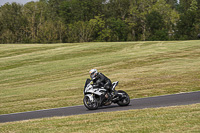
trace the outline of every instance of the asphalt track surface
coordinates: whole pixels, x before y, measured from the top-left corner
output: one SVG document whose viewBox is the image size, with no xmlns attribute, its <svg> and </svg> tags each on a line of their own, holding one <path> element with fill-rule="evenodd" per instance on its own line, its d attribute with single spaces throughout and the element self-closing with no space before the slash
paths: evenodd
<svg viewBox="0 0 200 133">
<path fill-rule="evenodd" d="M 103 112 L 122 111 L 123 110 L 142 109 L 147 108 L 153 108 L 170 106 L 185 105 L 199 103 L 200 103 L 200 91 L 195 91 L 197 92 L 181 93 L 177 94 L 167 95 L 152 97 L 145 98 L 131 99 L 130 105 L 129 106 L 121 107 L 116 104 L 113 104 L 109 106 L 98 108 L 100 109 L 94 110 L 88 110 L 82 105 L 76 106 L 66 107 L 51 109 L 40 110 L 27 112 L 17 113 L 8 114 L 0 115 L 0 123 L 15 121 L 26 120 L 40 118 L 48 117 L 61 116 L 66 116 L 84 114 L 94 113 Z"/>
</svg>

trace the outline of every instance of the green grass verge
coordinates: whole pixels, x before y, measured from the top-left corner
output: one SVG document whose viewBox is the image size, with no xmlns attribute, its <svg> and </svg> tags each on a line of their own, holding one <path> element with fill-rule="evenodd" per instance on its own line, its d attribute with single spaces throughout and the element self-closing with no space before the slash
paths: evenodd
<svg viewBox="0 0 200 133">
<path fill-rule="evenodd" d="M 196 91 L 200 89 L 200 41 L 170 41 L 168 42 L 122 42 L 100 43 L 88 43 L 66 44 L 13 44 L 0 45 L 0 114 L 3 114 L 51 108 L 52 108 L 76 105 L 82 104 L 83 94 L 83 88 L 85 80 L 89 77 L 88 71 L 93 68 L 96 68 L 114 81 L 120 81 L 117 89 L 121 89 L 127 91 L 131 98 L 147 97 L 152 96 L 182 92 Z"/>
<path fill-rule="evenodd" d="M 192 104 L 194 105 L 179 106 L 173 107 L 157 108 L 137 110 L 123 111 L 104 113 L 99 113 L 83 115 L 72 116 L 64 117 L 57 117 L 40 119 L 6 123 L 0 124 L 1 133 L 11 133 L 9 132 L 18 133 L 62 133 L 67 132 L 65 133 L 76 132 L 87 133 L 91 132 L 102 133 L 106 132 L 121 133 L 152 133 L 164 132 L 167 133 L 192 133 L 190 132 L 199 133 L 200 131 L 200 104 Z"/>
</svg>

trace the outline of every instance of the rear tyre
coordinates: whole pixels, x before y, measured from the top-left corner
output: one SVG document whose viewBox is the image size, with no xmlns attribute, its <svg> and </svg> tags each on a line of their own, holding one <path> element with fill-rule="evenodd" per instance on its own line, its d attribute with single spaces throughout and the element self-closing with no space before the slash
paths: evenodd
<svg viewBox="0 0 200 133">
<path fill-rule="evenodd" d="M 90 110 L 94 110 L 98 108 L 98 103 L 96 99 L 94 97 L 94 101 L 92 101 L 94 102 L 90 101 L 89 97 L 85 96 L 83 100 L 83 102 L 86 108 Z"/>
<path fill-rule="evenodd" d="M 118 94 L 122 96 L 119 96 L 120 98 L 118 102 L 116 103 L 120 106 L 128 106 L 130 102 L 130 100 L 129 96 L 125 91 L 120 90 L 119 89 Z"/>
</svg>

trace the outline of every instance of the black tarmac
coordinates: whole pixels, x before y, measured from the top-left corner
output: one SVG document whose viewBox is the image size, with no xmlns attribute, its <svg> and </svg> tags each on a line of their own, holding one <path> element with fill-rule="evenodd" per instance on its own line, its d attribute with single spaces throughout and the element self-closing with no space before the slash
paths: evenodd
<svg viewBox="0 0 200 133">
<path fill-rule="evenodd" d="M 84 107 L 84 105 L 75 106 L 58 108 L 53 109 L 49 109 L 33 111 L 28 112 L 16 113 L 0 115 L 0 123 L 16 121 L 33 119 L 40 118 L 48 117 L 61 116 L 66 116 L 84 114 L 94 113 L 103 112 L 122 111 L 123 110 L 142 109 L 147 108 L 153 108 L 170 106 L 185 105 L 199 103 L 200 103 L 200 91 L 196 91 L 198 92 L 181 93 L 177 94 L 167 95 L 152 97 L 145 98 L 131 99 L 130 105 L 129 106 L 121 107 L 116 104 L 113 104 L 109 106 L 103 107 L 98 108 L 100 109 L 94 110 L 89 110 Z"/>
</svg>

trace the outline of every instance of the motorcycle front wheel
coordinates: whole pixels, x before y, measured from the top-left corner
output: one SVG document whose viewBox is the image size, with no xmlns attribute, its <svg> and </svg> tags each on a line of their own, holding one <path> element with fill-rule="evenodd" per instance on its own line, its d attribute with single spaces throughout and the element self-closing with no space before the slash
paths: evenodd
<svg viewBox="0 0 200 133">
<path fill-rule="evenodd" d="M 96 99 L 95 100 L 95 97 L 93 102 L 89 100 L 91 99 L 87 96 L 85 96 L 83 100 L 84 105 L 87 109 L 92 110 L 94 110 L 98 108 L 98 103 Z"/>
</svg>

